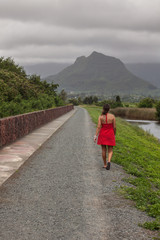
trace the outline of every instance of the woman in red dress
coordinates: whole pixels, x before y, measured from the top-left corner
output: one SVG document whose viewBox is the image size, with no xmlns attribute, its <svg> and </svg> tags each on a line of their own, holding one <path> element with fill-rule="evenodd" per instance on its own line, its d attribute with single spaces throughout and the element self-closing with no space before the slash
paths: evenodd
<svg viewBox="0 0 160 240">
<path fill-rule="evenodd" d="M 98 139 L 97 144 L 102 146 L 102 156 L 104 163 L 104 169 L 105 167 L 108 171 L 110 168 L 110 164 L 113 153 L 113 146 L 117 145 L 116 144 L 115 141 L 116 127 L 116 123 L 115 116 L 112 114 L 108 113 L 110 108 L 109 104 L 105 104 L 103 107 L 103 111 L 101 115 L 99 116 L 98 120 L 98 124 L 94 138 L 95 143 L 98 135 Z M 106 146 L 108 146 L 108 163 L 106 163 Z"/>
</svg>

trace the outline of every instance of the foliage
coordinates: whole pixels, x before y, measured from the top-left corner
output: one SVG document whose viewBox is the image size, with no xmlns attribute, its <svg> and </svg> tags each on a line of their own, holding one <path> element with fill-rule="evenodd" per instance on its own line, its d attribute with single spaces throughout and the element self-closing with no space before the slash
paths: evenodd
<svg viewBox="0 0 160 240">
<path fill-rule="evenodd" d="M 63 105 L 64 103 L 60 96 L 58 96 L 56 92 L 58 85 L 52 83 L 48 83 L 45 81 L 41 81 L 40 77 L 36 75 L 27 76 L 23 68 L 15 64 L 14 60 L 10 58 L 3 59 L 3 56 L 0 60 L 0 118 L 4 117 L 30 112 L 37 110 L 45 109 L 57 106 Z"/>
<path fill-rule="evenodd" d="M 23 67 L 20 66 L 16 64 L 15 63 L 13 59 L 9 57 L 5 59 L 6 58 L 2 57 L 0 59 L 0 69 L 3 69 L 9 71 L 14 72 L 19 75 L 25 77 L 26 77 L 26 74 L 23 68 Z"/>
<path fill-rule="evenodd" d="M 160 100 L 156 105 L 156 112 L 157 110 L 156 115 L 157 118 L 160 122 Z"/>
<path fill-rule="evenodd" d="M 120 118 L 116 118 L 117 122 L 116 146 L 114 150 L 113 161 L 114 162 L 123 166 L 126 171 L 131 175 L 126 181 L 133 185 L 133 187 L 123 187 L 122 189 L 126 197 L 135 201 L 137 208 L 148 213 L 148 215 L 154 217 L 155 221 L 151 223 L 145 223 L 144 227 L 145 226 L 153 230 L 160 229 L 159 221 L 160 217 L 160 174 L 159 176 L 160 168 L 160 158 L 159 143 L 157 139 L 148 133 L 139 128 L 128 123 Z M 97 123 L 98 116 L 101 112 L 101 108 L 88 106 L 87 108 L 94 122 Z"/>
<path fill-rule="evenodd" d="M 78 105 L 83 104 L 87 104 L 92 105 L 90 104 L 95 104 L 99 101 L 98 100 L 97 96 L 86 96 L 88 97 L 84 97 L 83 101 L 81 97 L 78 97 L 77 99 L 77 97 L 69 99 L 69 103 L 73 103 L 72 104 L 77 106 Z"/>
<path fill-rule="evenodd" d="M 60 94 L 59 95 L 61 99 L 65 102 L 66 102 L 67 98 L 67 94 L 64 89 L 60 92 Z"/>
<path fill-rule="evenodd" d="M 69 103 L 74 104 L 72 105 L 78 106 L 79 104 L 79 103 L 78 99 L 74 98 L 73 99 L 69 99 Z"/>
<path fill-rule="evenodd" d="M 116 98 L 116 102 L 122 103 L 121 102 L 121 100 L 119 95 L 117 95 Z"/>
<path fill-rule="evenodd" d="M 154 230 L 152 231 L 156 230 L 159 230 L 160 228 L 160 220 L 156 220 L 151 222 L 146 222 L 143 224 L 139 224 L 139 226 L 141 226 L 147 229 Z"/>
<path fill-rule="evenodd" d="M 81 97 L 78 97 L 78 105 L 82 104 L 83 102 Z"/>
<path fill-rule="evenodd" d="M 151 98 L 145 98 L 141 100 L 138 105 L 139 108 L 152 108 L 153 106 L 154 100 Z"/>
<path fill-rule="evenodd" d="M 87 96 L 89 97 L 85 97 L 83 101 L 83 104 L 91 104 L 89 105 L 94 104 L 98 102 L 98 98 L 95 96 Z"/>
<path fill-rule="evenodd" d="M 95 105 L 100 106 L 102 106 L 106 104 L 109 104 L 110 106 L 110 108 L 114 109 L 112 108 L 123 107 L 123 105 L 121 101 L 120 96 L 116 96 L 116 100 L 112 99 L 104 100 L 100 102 L 99 102 Z"/>
</svg>

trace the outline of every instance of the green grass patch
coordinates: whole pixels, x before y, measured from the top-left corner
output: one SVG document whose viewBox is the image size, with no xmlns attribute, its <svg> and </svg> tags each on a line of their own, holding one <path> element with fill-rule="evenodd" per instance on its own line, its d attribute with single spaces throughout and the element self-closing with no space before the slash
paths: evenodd
<svg viewBox="0 0 160 240">
<path fill-rule="evenodd" d="M 135 201 L 136 207 L 141 210 L 147 212 L 148 215 L 155 218 L 153 222 L 149 223 L 144 223 L 143 227 L 153 230 L 160 230 L 160 144 L 158 140 L 154 137 L 148 133 L 136 126 L 134 126 L 122 119 L 116 118 L 117 131 L 116 136 L 116 147 L 114 148 L 114 152 L 112 161 L 122 166 L 129 175 L 130 173 L 130 177 L 124 180 L 133 185 L 133 187 L 123 186 L 121 190 L 125 195 L 128 198 Z M 93 106 L 85 106 L 89 113 L 93 121 L 93 122 L 97 124 L 98 118 L 102 111 L 102 108 L 97 107 Z"/>
</svg>

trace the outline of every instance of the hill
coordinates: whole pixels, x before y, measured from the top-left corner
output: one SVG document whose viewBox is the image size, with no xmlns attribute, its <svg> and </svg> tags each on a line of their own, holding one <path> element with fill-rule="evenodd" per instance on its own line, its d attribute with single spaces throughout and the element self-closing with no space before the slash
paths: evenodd
<svg viewBox="0 0 160 240">
<path fill-rule="evenodd" d="M 89 57 L 82 56 L 77 58 L 74 64 L 66 68 L 56 75 L 50 76 L 46 78 L 47 82 L 53 82 L 58 83 L 60 87 L 59 90 L 64 89 L 68 92 L 78 93 L 83 92 L 93 94 L 118 94 L 122 93 L 124 94 L 139 93 L 151 90 L 156 89 L 156 87 L 144 80 L 137 77 L 127 70 L 123 62 L 118 59 L 114 57 L 107 56 L 103 54 L 97 52 L 93 52 Z"/>
<path fill-rule="evenodd" d="M 160 63 L 127 63 L 125 65 L 129 71 L 130 71 L 137 76 L 145 80 L 159 88 L 160 88 Z"/>
</svg>

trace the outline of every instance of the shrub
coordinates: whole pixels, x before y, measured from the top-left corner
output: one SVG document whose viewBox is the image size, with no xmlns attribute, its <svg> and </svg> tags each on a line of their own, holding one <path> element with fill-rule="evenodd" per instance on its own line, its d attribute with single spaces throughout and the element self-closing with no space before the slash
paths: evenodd
<svg viewBox="0 0 160 240">
<path fill-rule="evenodd" d="M 50 83 L 41 80 L 40 76 L 35 75 L 27 76 L 23 68 L 18 65 L 16 65 L 14 61 L 10 58 L 4 59 L 2 56 L 0 59 L 0 116 L 1 118 L 9 116 L 14 115 L 30 112 L 37 110 L 47 109 L 52 107 L 65 105 L 62 96 L 58 95 L 56 91 L 57 91 L 58 84 Z M 64 96 L 64 92 L 63 93 Z"/>
<path fill-rule="evenodd" d="M 152 108 L 153 106 L 153 104 L 154 100 L 150 98 L 145 98 L 141 100 L 138 105 L 139 108 Z"/>
<path fill-rule="evenodd" d="M 117 102 L 113 100 L 105 100 L 100 102 L 99 102 L 95 105 L 100 106 L 102 106 L 106 104 L 109 104 L 111 106 L 109 107 L 113 109 L 114 108 L 120 107 L 123 107 L 123 104 L 120 102 L 119 101 Z"/>
<path fill-rule="evenodd" d="M 157 118 L 160 122 L 160 101 L 159 101 L 156 106 L 156 112 L 157 110 L 156 115 Z"/>
<path fill-rule="evenodd" d="M 79 101 L 76 99 L 69 99 L 69 103 L 74 104 L 72 105 L 78 106 L 79 105 Z"/>
<path fill-rule="evenodd" d="M 1 57 L 0 60 L 0 69 L 3 69 L 9 71 L 14 72 L 20 75 L 21 76 L 25 77 L 26 75 L 25 71 L 24 71 L 23 67 L 19 66 L 20 65 L 15 64 L 14 60 L 10 57 L 9 57 L 5 59 L 3 58 L 5 57 Z"/>
<path fill-rule="evenodd" d="M 86 104 L 90 104 L 88 105 L 94 104 L 98 102 L 98 100 L 97 96 L 88 96 L 84 98 L 83 103 Z"/>
</svg>

